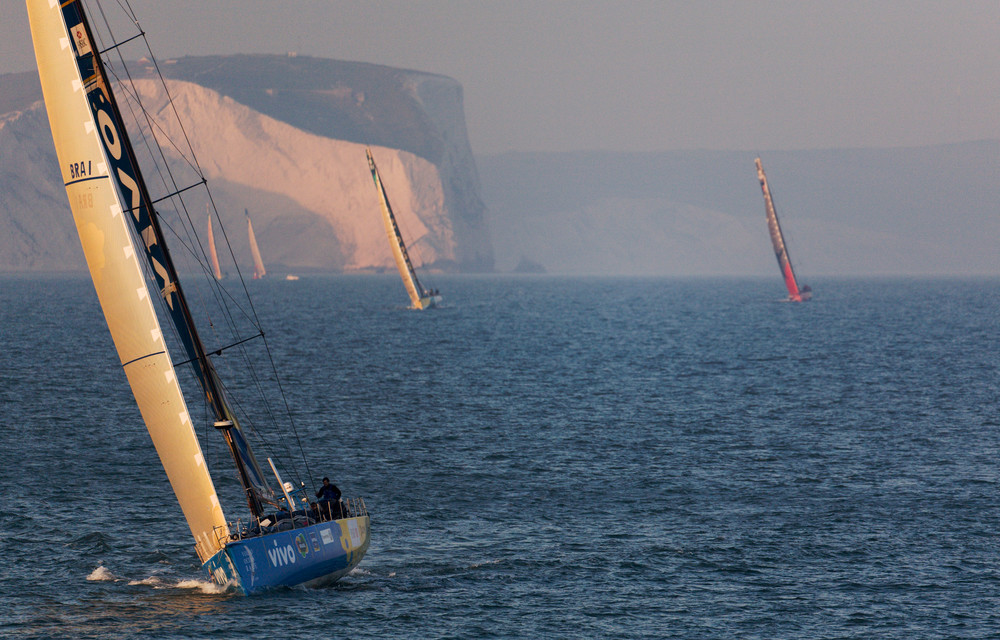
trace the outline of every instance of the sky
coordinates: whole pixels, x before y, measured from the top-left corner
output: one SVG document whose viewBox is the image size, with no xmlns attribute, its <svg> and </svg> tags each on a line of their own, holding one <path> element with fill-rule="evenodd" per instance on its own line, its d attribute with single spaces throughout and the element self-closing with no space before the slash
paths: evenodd
<svg viewBox="0 0 1000 640">
<path fill-rule="evenodd" d="M 754 150 L 914 146 L 1000 138 L 1000 2 L 972 0 L 785 1 L 647 0 L 209 0 L 130 0 L 157 57 L 241 53 L 287 53 L 376 63 L 448 75 L 463 84 L 467 125 L 473 152 L 610 150 L 651 151 L 703 149 Z M 0 74 L 35 69 L 23 0 L 0 0 Z"/>
</svg>

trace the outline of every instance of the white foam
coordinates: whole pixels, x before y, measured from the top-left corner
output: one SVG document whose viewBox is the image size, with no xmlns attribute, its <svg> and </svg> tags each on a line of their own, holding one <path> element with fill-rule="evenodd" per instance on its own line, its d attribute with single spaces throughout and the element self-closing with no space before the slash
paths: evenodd
<svg viewBox="0 0 1000 640">
<path fill-rule="evenodd" d="M 115 581 L 116 579 L 114 575 L 109 570 L 102 566 L 99 566 L 89 574 L 86 579 L 89 581 Z"/>
<path fill-rule="evenodd" d="M 498 564 L 502 561 L 499 559 L 491 560 L 477 563 L 473 563 L 469 568 L 478 568 L 487 565 L 494 564 Z"/>
<path fill-rule="evenodd" d="M 131 586 L 142 585 L 158 587 L 162 585 L 163 581 L 159 578 L 155 576 L 152 576 L 142 580 L 134 580 L 127 582 Z"/>
<path fill-rule="evenodd" d="M 205 580 L 191 579 L 189 580 L 181 580 L 175 585 L 177 588 L 197 590 L 203 593 L 210 594 L 217 594 L 226 592 L 229 589 L 228 585 L 221 585 Z"/>
</svg>

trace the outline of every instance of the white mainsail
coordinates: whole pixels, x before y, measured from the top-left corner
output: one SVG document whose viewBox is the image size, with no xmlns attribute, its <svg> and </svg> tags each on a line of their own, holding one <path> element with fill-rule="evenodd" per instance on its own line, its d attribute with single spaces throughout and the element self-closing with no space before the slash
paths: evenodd
<svg viewBox="0 0 1000 640">
<path fill-rule="evenodd" d="M 99 106 L 96 112 L 90 106 L 87 93 L 100 90 L 99 101 L 108 104 L 108 87 L 100 73 L 83 78 L 76 57 L 91 53 L 89 38 L 83 26 L 67 28 L 60 3 L 48 0 L 29 0 L 27 5 L 40 79 L 59 162 L 73 215 L 94 285 L 124 370 L 155 447 L 195 539 L 198 555 L 204 561 L 221 548 L 229 531 L 174 371 L 139 258 L 144 250 L 128 227 L 132 202 L 125 205 L 109 169 L 120 157 L 123 142 L 109 113 Z M 170 297 L 169 285 L 161 294 Z M 117 181 L 129 177 L 118 173 Z"/>
<path fill-rule="evenodd" d="M 207 231 L 207 240 L 209 252 L 209 256 L 214 276 L 217 280 L 221 280 L 222 276 L 214 239 L 213 229 L 211 215 L 211 211 L 208 212 Z M 207 204 L 205 208 L 209 208 Z"/>
</svg>

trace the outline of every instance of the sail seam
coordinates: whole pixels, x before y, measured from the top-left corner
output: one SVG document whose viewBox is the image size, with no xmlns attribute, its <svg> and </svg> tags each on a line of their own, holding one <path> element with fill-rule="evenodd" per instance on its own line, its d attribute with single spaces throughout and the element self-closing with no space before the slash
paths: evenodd
<svg viewBox="0 0 1000 640">
<path fill-rule="evenodd" d="M 155 356 L 160 355 L 165 355 L 167 351 L 161 351 L 148 354 L 134 359 L 129 361 L 122 364 L 123 369 L 124 368 L 139 361 Z"/>
<path fill-rule="evenodd" d="M 101 176 L 96 176 L 84 178 L 79 179 L 64 183 L 64 186 L 68 186 L 88 181 L 104 179 L 110 179 L 111 176 L 103 175 Z"/>
</svg>

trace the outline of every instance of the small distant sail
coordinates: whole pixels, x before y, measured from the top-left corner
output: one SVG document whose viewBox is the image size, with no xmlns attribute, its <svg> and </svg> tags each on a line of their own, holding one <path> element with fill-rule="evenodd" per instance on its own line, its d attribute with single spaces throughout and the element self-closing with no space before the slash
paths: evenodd
<svg viewBox="0 0 1000 640">
<path fill-rule="evenodd" d="M 256 241 L 251 221 L 247 210 L 245 210 L 248 226 L 249 242 L 254 264 L 254 268 L 253 279 L 258 279 L 262 278 L 267 274 L 263 264 L 258 245 Z"/>
<path fill-rule="evenodd" d="M 210 209 L 208 213 L 207 230 L 207 238 L 209 254 L 214 277 L 218 280 L 222 280 L 222 276 L 214 239 L 212 222 Z M 208 209 L 208 205 L 206 205 L 206 209 Z"/>
<path fill-rule="evenodd" d="M 794 273 L 787 248 L 778 220 L 766 176 L 759 156 L 755 161 L 758 177 L 765 202 L 766 216 L 773 247 L 779 267 L 789 293 L 789 300 L 796 302 L 809 300 L 811 296 L 811 290 L 807 285 L 800 288 Z"/>
</svg>

